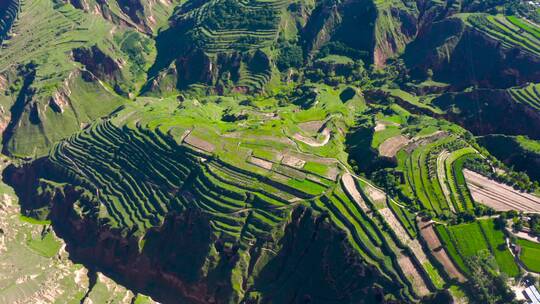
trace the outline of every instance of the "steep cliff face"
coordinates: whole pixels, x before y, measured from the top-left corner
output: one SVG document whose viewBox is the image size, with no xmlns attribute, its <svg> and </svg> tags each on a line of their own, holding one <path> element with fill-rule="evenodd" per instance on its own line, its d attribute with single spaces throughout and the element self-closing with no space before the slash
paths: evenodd
<svg viewBox="0 0 540 304">
<path fill-rule="evenodd" d="M 540 152 L 530 149 L 523 145 L 523 141 L 530 142 L 530 140 L 519 136 L 515 137 L 502 135 L 489 135 L 478 138 L 478 142 L 482 145 L 493 155 L 506 164 L 512 167 L 514 170 L 526 172 L 528 176 L 532 179 L 540 182 Z"/>
<path fill-rule="evenodd" d="M 506 47 L 499 41 L 472 27 L 464 22 L 462 18 L 452 17 L 431 24 L 420 34 L 417 39 L 408 46 L 404 57 L 407 63 L 411 68 L 413 75 L 417 77 L 425 77 L 428 69 L 433 71 L 434 79 L 451 84 L 456 91 L 474 85 L 485 88 L 506 88 L 536 81 L 540 78 L 540 57 L 530 53 L 518 47 Z"/>
<path fill-rule="evenodd" d="M 396 7 L 392 6 L 379 8 L 377 18 L 375 29 L 375 43 L 373 51 L 373 61 L 376 66 L 383 66 L 388 58 L 395 57 L 401 54 L 404 50 L 407 44 L 415 38 L 418 30 L 418 21 L 417 16 L 418 12 L 414 6 L 410 8 L 401 3 L 401 6 Z"/>
<path fill-rule="evenodd" d="M 363 59 L 369 63 L 373 63 L 377 66 L 383 66 L 388 58 L 397 56 L 403 51 L 405 46 L 415 37 L 417 30 L 417 9 L 413 3 L 409 8 L 402 1 L 394 1 L 382 4 L 367 0 L 352 0 L 338 3 L 330 1 L 321 1 L 307 18 L 308 22 L 303 30 L 303 39 L 306 43 L 307 53 L 313 54 L 329 42 L 338 43 L 365 54 Z"/>
<path fill-rule="evenodd" d="M 105 19 L 119 25 L 133 27 L 140 31 L 148 34 L 152 34 L 156 31 L 158 27 L 164 25 L 175 7 L 181 1 L 173 0 L 152 0 L 148 1 L 134 0 L 118 0 L 114 1 L 94 0 L 66 0 L 75 7 L 89 13 L 99 15 Z"/>
<path fill-rule="evenodd" d="M 503 90 L 478 89 L 471 92 L 459 93 L 446 93 L 434 100 L 434 104 L 447 111 L 446 117 L 450 120 L 460 124 L 472 132 L 477 135 L 494 134 L 502 134 L 515 135 L 524 134 L 536 139 L 540 138 L 540 112 L 530 106 L 514 102 L 507 91 Z"/>
</svg>

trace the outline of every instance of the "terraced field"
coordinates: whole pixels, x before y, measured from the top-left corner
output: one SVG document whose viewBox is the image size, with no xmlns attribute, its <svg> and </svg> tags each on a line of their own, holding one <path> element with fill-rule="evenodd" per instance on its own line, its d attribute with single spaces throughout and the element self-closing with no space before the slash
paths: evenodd
<svg viewBox="0 0 540 304">
<path fill-rule="evenodd" d="M 523 19 L 513 16 L 474 14 L 466 16 L 466 20 L 476 29 L 500 41 L 503 47 L 510 48 L 515 47 L 519 47 L 533 54 L 538 55 L 540 54 L 540 28 L 535 24 Z"/>
<path fill-rule="evenodd" d="M 20 0 L 9 0 L 7 1 L 3 1 L 0 5 L 0 45 L 8 34 L 14 22 L 17 18 L 19 12 Z"/>
<path fill-rule="evenodd" d="M 540 84 L 530 84 L 521 88 L 513 88 L 508 90 L 514 101 L 521 104 L 528 105 L 535 109 L 540 111 Z"/>
<path fill-rule="evenodd" d="M 475 172 L 468 170 L 464 171 L 467 184 L 475 201 L 482 203 L 498 211 L 518 210 L 523 212 L 538 213 L 540 212 L 540 198 L 537 196 L 532 194 L 519 191 L 510 186 L 498 182 Z"/>
<path fill-rule="evenodd" d="M 441 240 L 437 234 L 434 222 L 424 222 L 419 219 L 418 222 L 419 226 L 420 234 L 426 243 L 431 253 L 435 258 L 442 266 L 447 275 L 451 278 L 456 279 L 461 282 L 465 282 L 466 278 L 463 273 L 459 270 L 455 260 L 450 259 L 450 251 L 447 250 L 452 248 L 445 248 Z"/>
<path fill-rule="evenodd" d="M 241 1 L 222 0 L 218 1 L 210 1 L 195 9 L 176 16 L 177 19 L 192 19 L 195 24 L 194 30 L 194 34 L 199 40 L 197 42 L 207 53 L 211 54 L 232 52 L 236 50 L 251 50 L 269 47 L 272 42 L 276 39 L 281 9 L 285 8 L 288 2 L 281 0 L 264 1 L 258 0 Z"/>
<path fill-rule="evenodd" d="M 111 117 L 99 121 L 54 146 L 48 158 L 52 171 L 41 179 L 41 193 L 57 193 L 61 191 L 77 190 L 76 209 L 98 218 L 100 225 L 132 235 L 144 240 L 147 231 L 163 225 L 167 216 L 195 209 L 207 216 L 214 237 L 219 238 L 225 247 L 255 248 L 262 242 L 273 242 L 298 206 L 310 206 L 316 211 L 327 215 L 332 223 L 341 230 L 354 254 L 380 274 L 383 279 L 403 287 L 402 296 L 412 299 L 429 294 L 434 279 L 439 285 L 441 280 L 418 244 L 414 243 L 413 256 L 402 249 L 413 244 L 405 230 L 394 233 L 386 232 L 401 227 L 397 219 L 388 224 L 384 217 L 374 216 L 366 202 L 372 203 L 358 184 L 350 176 L 348 181 L 338 182 L 344 170 L 337 160 L 290 149 L 289 139 L 281 135 L 252 137 L 251 129 L 246 125 L 244 130 L 233 123 L 226 123 L 210 118 L 217 109 L 215 104 L 184 100 L 184 117 L 178 117 L 174 114 L 177 110 L 173 100 L 143 99 L 137 103 L 126 107 Z M 310 148 L 335 155 L 325 146 Z M 240 295 L 244 289 L 240 286 L 232 286 Z M 211 115 L 205 120 L 201 120 L 201 115 Z M 227 107 L 227 103 L 222 101 L 220 107 Z M 64 189 L 66 182 L 73 186 Z M 374 191 L 367 191 L 371 197 Z"/>
<path fill-rule="evenodd" d="M 479 303 L 512 301 L 509 287 L 523 270 L 538 270 L 538 247 L 518 239 L 521 263 L 509 252 L 504 228 L 500 230 L 493 219 L 503 211 L 540 212 L 540 198 L 494 182 L 470 170 L 509 173 L 497 177 L 518 188 L 539 191 L 525 174 L 506 167 L 479 144 L 484 134 L 514 134 L 518 143 L 537 151 L 536 137 L 514 113 L 533 118 L 540 110 L 540 86 L 535 67 L 540 57 L 540 27 L 521 17 L 503 15 L 519 4 L 488 1 L 444 1 L 368 0 L 362 1 L 200 0 L 0 0 L 0 130 L 4 157 L 0 158 L 1 177 L 14 188 L 12 193 L 0 184 L 0 303 L 153 303 L 145 294 L 162 303 L 467 303 Z M 12 194 L 19 196 L 19 204 L 12 202 Z"/>
<path fill-rule="evenodd" d="M 414 196 L 418 198 L 423 208 L 432 210 L 439 214 L 446 210 L 453 212 L 457 212 L 465 210 L 469 210 L 473 208 L 473 204 L 464 181 L 462 170 L 462 163 L 467 155 L 474 154 L 475 150 L 462 141 L 451 137 L 444 137 L 429 143 L 419 144 L 409 144 L 410 148 L 405 147 L 398 159 L 398 165 L 404 168 L 405 176 L 405 186 Z"/>
</svg>

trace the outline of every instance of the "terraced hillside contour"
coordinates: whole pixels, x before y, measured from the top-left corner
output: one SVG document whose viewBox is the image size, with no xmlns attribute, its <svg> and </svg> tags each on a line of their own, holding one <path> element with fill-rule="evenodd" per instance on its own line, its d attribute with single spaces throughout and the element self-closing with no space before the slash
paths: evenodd
<svg viewBox="0 0 540 304">
<path fill-rule="evenodd" d="M 8 1 L 3 1 L 0 5 L 0 45 L 5 38 L 6 38 L 9 33 L 14 22 L 17 18 L 19 12 L 20 4 L 20 0 L 10 0 Z"/>
<path fill-rule="evenodd" d="M 520 88 L 513 88 L 508 90 L 513 99 L 518 103 L 528 105 L 537 110 L 540 111 L 540 84 L 530 84 Z"/>
<path fill-rule="evenodd" d="M 171 27 L 158 36 L 158 49 L 163 50 L 158 55 L 154 70 L 150 73 L 153 77 L 147 91 L 154 92 L 161 89 L 172 81 L 174 87 L 183 88 L 192 85 L 202 84 L 221 87 L 235 87 L 240 91 L 262 91 L 270 80 L 275 68 L 270 59 L 274 56 L 270 50 L 276 42 L 280 27 L 281 18 L 289 2 L 280 0 L 272 1 L 259 1 L 217 0 L 198 5 L 187 3 L 180 7 L 170 21 Z"/>
<path fill-rule="evenodd" d="M 416 262 L 417 257 L 407 252 L 397 237 L 382 231 L 387 224 L 380 217 L 373 217 L 360 207 L 334 174 L 311 173 L 308 167 L 302 168 L 306 158 L 311 162 L 324 162 L 329 166 L 338 166 L 337 162 L 307 154 L 284 150 L 277 159 L 263 155 L 255 160 L 251 149 L 243 148 L 245 137 L 222 137 L 222 142 L 208 141 L 211 131 L 200 128 L 189 129 L 162 118 L 154 119 L 129 107 L 110 118 L 100 121 L 54 146 L 48 158 L 35 164 L 35 179 L 40 191 L 26 194 L 20 192 L 25 212 L 33 216 L 50 216 L 75 258 L 121 274 L 121 282 L 167 301 L 167 293 L 157 293 L 158 287 L 149 283 L 153 280 L 161 281 L 163 289 L 185 298 L 216 297 L 226 299 L 247 299 L 257 294 L 264 299 L 288 299 L 301 287 L 314 299 L 322 295 L 354 301 L 365 296 L 363 289 L 369 282 L 376 281 L 385 286 L 385 292 L 407 301 L 426 295 L 433 284 L 425 269 L 427 261 Z M 289 230 L 309 223 L 319 228 L 311 227 L 326 237 L 336 238 L 340 236 L 342 241 L 330 244 L 318 239 L 315 246 L 323 246 L 341 261 L 355 261 L 347 266 L 346 277 L 323 291 L 314 280 L 307 287 L 303 282 L 311 271 L 297 273 L 299 282 L 291 285 L 283 292 L 286 277 L 269 280 L 274 272 L 272 265 L 286 256 L 287 239 L 294 237 Z M 164 259 L 176 265 L 167 270 L 159 266 L 142 281 L 129 280 L 131 271 L 146 269 L 145 263 L 160 265 Z M 166 237 L 178 238 L 192 253 L 162 242 Z M 17 177 L 24 172 L 15 170 L 8 174 L 19 190 L 25 187 Z M 328 260 L 330 272 L 337 274 L 344 271 L 340 262 Z M 190 222 L 195 224 L 192 236 L 181 229 L 175 233 L 171 227 L 185 227 Z M 118 253 L 106 259 L 106 243 L 113 243 Z M 210 277 L 215 276 L 217 281 L 204 281 L 200 275 L 200 270 Z M 279 293 L 267 289 L 268 284 L 281 288 Z M 367 296 L 374 297 L 381 291 L 369 289 Z M 164 278 L 171 275 L 175 278 L 173 285 Z M 217 288 L 217 282 L 227 282 L 225 288 Z M 320 277 L 322 273 L 313 273 L 315 281 Z M 201 294 L 194 291 L 199 288 L 207 290 Z M 313 258 L 319 254 L 307 249 Z M 186 257 L 171 259 L 180 253 Z M 303 240 L 295 240 L 295 244 L 303 244 Z M 196 257 L 197 262 L 192 264 L 191 257 Z M 123 252 L 132 258 L 125 260 Z"/>
</svg>

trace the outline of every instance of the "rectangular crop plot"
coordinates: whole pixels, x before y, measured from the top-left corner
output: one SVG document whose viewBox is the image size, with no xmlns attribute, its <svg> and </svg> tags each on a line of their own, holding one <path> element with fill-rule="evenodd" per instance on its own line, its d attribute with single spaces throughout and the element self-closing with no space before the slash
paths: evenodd
<svg viewBox="0 0 540 304">
<path fill-rule="evenodd" d="M 465 169 L 463 172 L 467 181 L 467 185 L 470 190 L 474 200 L 490 207 L 498 211 L 502 211 L 515 210 L 519 211 L 540 213 L 540 198 L 530 194 L 518 191 L 507 185 L 497 182 L 475 172 Z"/>
<path fill-rule="evenodd" d="M 444 243 L 452 257 L 462 268 L 467 267 L 465 261 L 469 258 L 477 255 L 481 251 L 489 251 L 495 259 L 500 271 L 505 273 L 510 276 L 515 276 L 519 274 L 518 268 L 510 252 L 505 243 L 504 233 L 500 230 L 496 230 L 492 219 L 488 219 L 475 222 L 451 226 L 437 226 L 438 233 L 442 238 Z"/>
<path fill-rule="evenodd" d="M 204 151 L 207 152 L 211 153 L 215 150 L 215 146 L 212 144 L 208 142 L 196 137 L 191 134 L 189 134 L 184 138 L 184 142 L 194 147 Z"/>
<path fill-rule="evenodd" d="M 517 243 L 521 248 L 521 252 L 519 257 L 527 269 L 536 272 L 540 272 L 540 243 L 538 243 L 523 239 L 517 239 Z"/>
</svg>

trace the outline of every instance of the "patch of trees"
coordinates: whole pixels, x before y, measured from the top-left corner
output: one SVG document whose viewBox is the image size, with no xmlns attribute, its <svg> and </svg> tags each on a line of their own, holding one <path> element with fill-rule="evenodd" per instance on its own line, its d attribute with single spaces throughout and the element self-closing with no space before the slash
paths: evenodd
<svg viewBox="0 0 540 304">
<path fill-rule="evenodd" d="M 289 68 L 298 68 L 302 67 L 304 59 L 303 55 L 303 51 L 300 45 L 292 43 L 288 41 L 281 40 L 278 42 L 279 54 L 277 58 L 276 63 L 277 67 L 281 70 L 285 70 Z"/>
<path fill-rule="evenodd" d="M 506 283 L 507 279 L 504 273 L 499 272 L 496 261 L 489 251 L 483 250 L 478 253 L 478 255 L 467 258 L 465 262 L 470 270 L 470 278 L 466 285 L 471 303 L 507 304 L 514 303 L 519 303 L 515 298 L 514 294 Z"/>
<path fill-rule="evenodd" d="M 215 5 L 209 11 L 204 21 L 204 25 L 205 25 L 212 29 L 219 30 L 244 29 L 256 30 L 265 29 L 273 29 L 278 20 L 278 16 L 275 10 L 271 7 L 262 6 L 252 7 L 244 6 L 233 0 L 225 0 L 219 2 Z"/>
<path fill-rule="evenodd" d="M 328 85 L 335 86 L 339 84 L 352 84 L 358 86 L 363 86 L 369 82 L 369 73 L 365 68 L 363 60 L 355 60 L 349 63 L 334 63 L 318 61 L 309 69 L 305 71 L 305 76 L 313 82 L 322 82 Z"/>
<path fill-rule="evenodd" d="M 232 109 L 231 108 L 227 108 L 224 112 L 221 120 L 225 122 L 234 122 L 238 121 L 245 120 L 249 117 L 248 116 L 246 113 L 242 112 L 238 113 L 234 113 Z"/>
<path fill-rule="evenodd" d="M 318 58 L 323 58 L 331 54 L 334 54 L 349 57 L 353 59 L 360 60 L 369 60 L 369 52 L 356 49 L 352 48 L 341 42 L 337 41 L 331 41 L 325 45 L 321 48 L 317 55 Z"/>
<path fill-rule="evenodd" d="M 470 158 L 465 161 L 464 166 L 466 168 L 479 173 L 495 180 L 513 187 L 514 189 L 529 192 L 534 192 L 539 186 L 537 181 L 533 182 L 526 173 L 515 171 L 511 168 L 507 167 L 501 162 L 492 157 L 489 158 L 489 162 L 482 158 L 478 157 Z M 491 164 L 503 170 L 501 171 L 493 169 Z"/>
<path fill-rule="evenodd" d="M 510 1 L 504 1 L 504 13 L 508 15 L 519 15 L 524 17 L 537 23 L 540 23 L 540 12 L 537 8 L 535 4 L 529 2 L 529 1 L 512 0 Z"/>
</svg>

